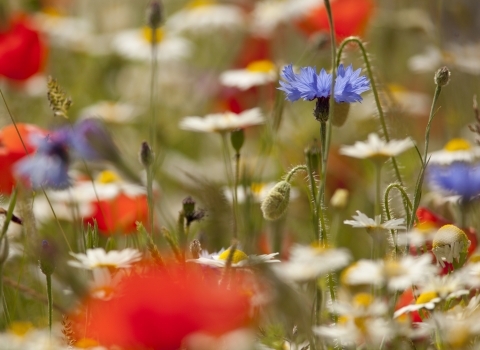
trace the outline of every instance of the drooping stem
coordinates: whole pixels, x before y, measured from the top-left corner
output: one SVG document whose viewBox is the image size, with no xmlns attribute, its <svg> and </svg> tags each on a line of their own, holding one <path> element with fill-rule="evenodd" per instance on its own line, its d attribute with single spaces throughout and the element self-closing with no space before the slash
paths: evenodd
<svg viewBox="0 0 480 350">
<path fill-rule="evenodd" d="M 349 37 L 344 39 L 340 45 L 338 50 L 337 61 L 337 65 L 339 64 L 343 50 L 347 44 L 353 42 L 357 44 L 361 51 L 365 64 L 368 76 L 369 77 L 372 90 L 377 108 L 382 129 L 385 139 L 388 143 L 390 140 L 388 130 L 386 126 L 385 118 L 383 109 L 381 105 L 378 92 L 371 65 L 368 55 L 362 42 L 358 37 Z M 399 169 L 395 158 L 393 157 L 391 158 L 397 180 L 402 186 L 403 183 Z"/>
</svg>

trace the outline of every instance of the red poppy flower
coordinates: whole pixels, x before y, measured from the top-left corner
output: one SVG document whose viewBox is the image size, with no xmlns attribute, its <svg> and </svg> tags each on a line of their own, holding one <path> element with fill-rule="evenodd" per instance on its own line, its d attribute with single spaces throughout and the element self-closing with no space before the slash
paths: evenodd
<svg viewBox="0 0 480 350">
<path fill-rule="evenodd" d="M 346 37 L 354 35 L 362 35 L 365 29 L 369 18 L 370 18 L 374 8 L 374 2 L 371 0 L 336 0 L 331 3 L 336 38 L 340 40 Z M 315 32 L 324 31 L 329 31 L 328 15 L 323 3 L 319 2 L 319 6 L 310 11 L 302 18 L 295 23 L 298 28 L 304 33 L 309 36 Z"/>
<path fill-rule="evenodd" d="M 0 75 L 13 80 L 26 80 L 41 70 L 43 63 L 46 51 L 42 43 L 39 32 L 36 30 L 30 20 L 24 15 L 20 15 L 13 18 L 5 29 L 0 29 Z"/>
<path fill-rule="evenodd" d="M 147 197 L 144 193 L 136 196 L 130 196 L 120 192 L 116 197 L 106 200 L 94 201 L 92 204 L 94 209 L 92 215 L 84 220 L 85 223 L 89 223 L 93 225 L 94 220 L 96 221 L 100 232 L 104 234 L 125 233 L 131 233 L 136 232 L 136 222 L 142 222 L 146 227 L 148 222 L 148 206 Z"/>
<path fill-rule="evenodd" d="M 104 346 L 117 345 L 124 349 L 134 349 L 175 350 L 180 348 L 182 339 L 189 334 L 200 331 L 214 335 L 219 335 L 247 325 L 249 321 L 249 303 L 247 294 L 234 288 L 230 289 L 218 284 L 218 279 L 201 273 L 202 269 L 197 266 L 187 265 L 182 267 L 178 266 L 169 266 L 164 270 L 146 274 L 126 277 L 117 289 L 114 298 L 108 301 L 90 299 L 84 304 L 80 313 L 72 318 L 76 325 L 78 337 L 96 339 Z"/>
<path fill-rule="evenodd" d="M 126 234 L 136 232 L 136 222 L 142 222 L 147 229 L 148 219 L 148 203 L 146 191 L 143 187 L 125 182 L 115 173 L 111 171 L 102 171 L 95 180 L 95 195 L 90 198 L 89 202 L 91 209 L 88 215 L 84 216 L 84 222 L 92 224 L 96 221 L 100 232 L 107 235 L 117 233 L 122 233 Z M 91 185 L 91 180 L 84 180 L 89 188 Z M 81 182 L 78 186 L 84 186 L 85 182 Z"/>
<path fill-rule="evenodd" d="M 32 143 L 32 136 L 40 138 L 45 138 L 48 132 L 34 125 L 18 123 L 17 125 L 18 131 L 13 124 L 5 127 L 0 130 L 0 169 L 2 169 L 2 174 L 0 177 L 0 193 L 10 194 L 15 183 L 12 169 L 14 164 L 19 160 L 28 154 L 34 153 L 36 149 L 35 143 Z M 21 139 L 18 134 L 19 132 L 21 136 Z M 26 147 L 27 153 L 25 150 Z"/>
</svg>

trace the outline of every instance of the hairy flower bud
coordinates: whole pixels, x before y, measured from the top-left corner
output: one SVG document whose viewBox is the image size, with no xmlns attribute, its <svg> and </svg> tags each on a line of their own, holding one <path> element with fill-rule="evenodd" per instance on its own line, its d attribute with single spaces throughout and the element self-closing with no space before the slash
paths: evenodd
<svg viewBox="0 0 480 350">
<path fill-rule="evenodd" d="M 440 68 L 435 74 L 434 80 L 436 85 L 441 86 L 445 86 L 449 83 L 450 79 L 450 74 L 451 74 L 449 70 L 445 65 L 444 67 Z"/>
<path fill-rule="evenodd" d="M 274 186 L 267 195 L 261 204 L 261 208 L 264 218 L 268 220 L 277 220 L 285 213 L 289 203 L 291 186 L 289 182 L 285 181 L 281 181 Z"/>
</svg>

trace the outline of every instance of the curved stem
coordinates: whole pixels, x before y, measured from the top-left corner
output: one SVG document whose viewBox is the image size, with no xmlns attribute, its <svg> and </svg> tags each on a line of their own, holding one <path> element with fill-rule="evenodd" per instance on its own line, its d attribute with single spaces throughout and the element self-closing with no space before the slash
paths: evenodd
<svg viewBox="0 0 480 350">
<path fill-rule="evenodd" d="M 306 165 L 300 165 L 296 166 L 289 171 L 285 179 L 286 182 L 290 182 L 293 176 L 297 171 L 302 170 L 308 172 L 308 169 Z"/>
<path fill-rule="evenodd" d="M 345 46 L 349 43 L 353 42 L 357 44 L 361 51 L 366 67 L 367 73 L 369 77 L 375 101 L 379 115 L 379 117 L 383 133 L 386 141 L 389 142 L 390 138 L 386 125 L 384 113 L 380 101 L 378 92 L 372 70 L 371 64 L 364 46 L 361 40 L 357 37 L 348 37 L 342 41 L 339 48 L 337 58 L 337 65 L 340 61 L 341 55 Z M 396 177 L 398 182 L 403 185 L 403 183 L 399 169 L 395 158 L 391 157 Z"/>
</svg>

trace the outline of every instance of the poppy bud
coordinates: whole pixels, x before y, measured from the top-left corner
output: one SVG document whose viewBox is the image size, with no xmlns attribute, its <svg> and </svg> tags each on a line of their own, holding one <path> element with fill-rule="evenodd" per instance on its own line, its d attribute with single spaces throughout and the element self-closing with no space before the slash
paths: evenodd
<svg viewBox="0 0 480 350">
<path fill-rule="evenodd" d="M 277 220 L 285 213 L 289 203 L 291 186 L 289 182 L 285 181 L 281 181 L 274 186 L 267 195 L 261 204 L 261 208 L 264 218 L 268 220 Z"/>
</svg>

